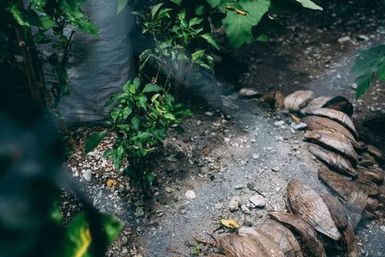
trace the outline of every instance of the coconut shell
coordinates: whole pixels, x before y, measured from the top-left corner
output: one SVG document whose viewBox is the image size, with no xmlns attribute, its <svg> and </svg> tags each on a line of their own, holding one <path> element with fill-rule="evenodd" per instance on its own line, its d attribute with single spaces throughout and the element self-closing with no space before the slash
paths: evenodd
<svg viewBox="0 0 385 257">
<path fill-rule="evenodd" d="M 327 206 L 323 200 L 318 193 L 308 186 L 303 184 L 297 180 L 293 180 L 288 183 L 287 190 L 288 198 L 291 209 L 294 213 L 300 216 L 307 222 L 312 226 L 319 232 L 336 241 L 339 240 L 341 236 L 332 218 Z"/>
<path fill-rule="evenodd" d="M 345 201 L 348 201 L 349 197 L 352 193 L 353 191 L 358 190 L 359 190 L 357 186 L 353 183 L 353 181 L 344 176 L 335 173 L 325 168 L 320 168 L 318 172 L 318 177 L 340 197 Z"/>
<path fill-rule="evenodd" d="M 350 116 L 353 114 L 353 106 L 345 97 L 341 96 L 334 96 L 323 104 L 322 107 L 323 108 L 327 108 L 337 110 L 345 113 Z"/>
<path fill-rule="evenodd" d="M 382 185 L 384 181 L 384 172 L 380 170 L 377 170 L 373 168 L 369 169 L 370 168 L 363 168 L 361 167 L 356 169 L 357 173 L 360 180 L 369 181 L 375 183 L 379 185 Z"/>
<path fill-rule="evenodd" d="M 316 143 L 322 146 L 336 151 L 351 160 L 354 164 L 358 162 L 358 157 L 352 145 L 348 139 L 342 135 L 321 130 L 317 130 L 313 131 L 307 131 L 304 135 L 305 139 L 312 142 Z"/>
<path fill-rule="evenodd" d="M 298 90 L 284 98 L 284 105 L 285 109 L 291 110 L 294 111 L 298 111 L 307 105 L 311 99 L 313 99 L 315 95 L 313 91 L 307 90 Z"/>
<path fill-rule="evenodd" d="M 363 148 L 361 146 L 355 139 L 351 132 L 339 123 L 331 119 L 323 117 L 317 116 L 307 116 L 302 119 L 302 121 L 308 125 L 308 130 L 322 130 L 329 131 L 335 133 L 341 134 L 348 138 L 354 147 L 359 149 Z"/>
<path fill-rule="evenodd" d="M 359 257 L 360 255 L 360 251 L 358 245 L 357 239 L 354 233 L 354 231 L 352 227 L 350 225 L 342 234 L 342 243 L 343 247 L 344 257 Z"/>
<path fill-rule="evenodd" d="M 330 194 L 323 194 L 321 196 L 328 208 L 330 212 L 332 218 L 336 226 L 340 232 L 344 231 L 347 227 L 348 225 L 348 221 L 346 213 L 346 209 L 345 207 L 338 198 Z"/>
<path fill-rule="evenodd" d="M 356 177 L 358 175 L 357 174 L 351 163 L 340 155 L 334 152 L 330 151 L 329 151 L 317 145 L 313 144 L 309 144 L 308 149 L 317 159 L 323 162 L 331 169 L 341 173 L 344 174 L 348 175 L 352 177 Z"/>
<path fill-rule="evenodd" d="M 268 104 L 271 108 L 275 108 L 282 109 L 284 108 L 284 100 L 285 98 L 282 92 L 280 91 L 271 91 L 261 97 L 261 100 Z"/>
<path fill-rule="evenodd" d="M 306 115 L 312 115 L 316 116 L 325 117 L 333 120 L 338 122 L 346 128 L 352 133 L 355 138 L 358 138 L 358 134 L 355 127 L 353 122 L 349 116 L 343 112 L 331 109 L 325 108 L 311 109 L 306 108 L 304 111 Z"/>
<path fill-rule="evenodd" d="M 221 251 L 226 257 L 254 257 L 258 256 L 265 257 L 269 257 L 263 248 L 257 243 L 253 237 L 247 236 L 241 236 L 233 234 L 229 234 L 222 237 L 218 239 L 218 244 Z"/>
<path fill-rule="evenodd" d="M 297 238 L 298 242 L 299 241 L 305 257 L 326 257 L 325 251 L 321 243 L 317 237 L 316 233 L 312 226 L 311 226 L 301 218 L 297 215 L 279 212 L 270 212 L 269 215 L 271 217 L 275 220 L 281 223 L 290 229 Z"/>
<path fill-rule="evenodd" d="M 309 102 L 305 109 L 312 109 L 321 108 L 333 97 L 325 96 L 320 96 L 322 97 L 317 97 L 309 101 Z"/>
<path fill-rule="evenodd" d="M 285 257 L 303 257 L 302 251 L 300 246 L 297 240 L 291 231 L 280 223 L 271 219 L 267 219 L 260 228 L 264 232 L 269 235 L 283 253 L 284 253 Z"/>
<path fill-rule="evenodd" d="M 354 230 L 358 225 L 362 218 L 368 199 L 368 195 L 364 192 L 361 190 L 354 190 L 350 195 L 348 200 L 345 205 L 347 210 L 346 212 L 348 217 L 349 223 L 353 229 Z"/>
<path fill-rule="evenodd" d="M 258 228 L 255 229 L 251 229 L 254 231 L 251 233 L 246 232 L 248 229 L 244 232 L 240 231 L 239 234 L 242 235 L 242 232 L 244 236 L 249 236 L 253 237 L 256 241 L 265 251 L 269 256 L 274 257 L 284 257 L 284 253 L 280 250 L 280 248 L 275 242 L 270 235 L 271 234 L 266 233 Z"/>
</svg>

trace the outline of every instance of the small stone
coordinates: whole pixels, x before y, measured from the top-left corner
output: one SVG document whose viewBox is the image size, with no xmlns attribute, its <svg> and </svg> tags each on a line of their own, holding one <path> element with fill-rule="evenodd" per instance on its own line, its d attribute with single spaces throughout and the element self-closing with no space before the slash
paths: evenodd
<svg viewBox="0 0 385 257">
<path fill-rule="evenodd" d="M 279 120 L 281 121 L 276 121 L 274 122 L 274 126 L 279 127 L 283 126 L 285 123 L 283 120 Z"/>
<path fill-rule="evenodd" d="M 82 171 L 82 175 L 85 181 L 90 182 L 92 178 L 92 171 L 89 169 L 84 170 Z"/>
<path fill-rule="evenodd" d="M 239 190 L 243 189 L 243 185 L 239 184 L 235 186 L 236 191 L 237 190 Z"/>
<path fill-rule="evenodd" d="M 208 111 L 204 113 L 206 114 L 204 115 L 209 116 L 213 116 L 213 113 Z"/>
<path fill-rule="evenodd" d="M 231 198 L 228 204 L 228 209 L 233 212 L 238 210 L 241 203 L 241 201 L 240 197 L 235 196 Z"/>
<path fill-rule="evenodd" d="M 185 194 L 185 196 L 188 200 L 192 200 L 196 198 L 196 195 L 194 191 L 193 190 L 188 190 Z"/>
<path fill-rule="evenodd" d="M 197 126 L 200 126 L 202 122 L 200 121 L 202 120 L 197 120 L 196 123 Z"/>
<path fill-rule="evenodd" d="M 249 200 L 255 207 L 260 208 L 264 208 L 266 204 L 266 201 L 264 197 L 258 194 L 256 194 L 252 196 L 249 199 Z"/>
<path fill-rule="evenodd" d="M 357 89 L 357 85 L 358 84 L 354 83 L 351 85 L 352 89 L 355 89 L 353 90 Z"/>
<path fill-rule="evenodd" d="M 256 98 L 261 96 L 262 94 L 260 92 L 253 88 L 242 88 L 239 92 L 239 98 L 243 99 Z"/>
<path fill-rule="evenodd" d="M 223 204 L 222 203 L 218 203 L 214 205 L 215 209 L 222 209 L 223 208 Z"/>
<path fill-rule="evenodd" d="M 362 40 L 363 41 L 368 41 L 369 39 L 370 38 L 364 35 L 358 35 L 358 39 Z"/>
<path fill-rule="evenodd" d="M 261 157 L 257 154 L 253 154 L 252 158 L 255 160 L 259 159 Z"/>
<path fill-rule="evenodd" d="M 243 226 L 250 227 L 254 226 L 253 225 L 252 220 L 249 216 L 245 216 L 244 223 L 243 221 Z"/>
<path fill-rule="evenodd" d="M 166 187 L 165 190 L 167 193 L 172 193 L 173 191 L 173 189 L 169 187 Z"/>
<path fill-rule="evenodd" d="M 250 215 L 251 214 L 251 210 L 245 205 L 243 205 L 245 204 L 241 205 L 241 209 L 244 214 Z"/>
<path fill-rule="evenodd" d="M 294 123 L 291 123 L 291 127 L 296 130 L 302 130 L 306 128 L 307 128 L 307 124 L 302 122 L 296 123 L 292 122 Z"/>
<path fill-rule="evenodd" d="M 351 41 L 351 40 L 350 36 L 342 36 L 344 37 L 340 37 L 338 40 L 338 41 L 340 44 L 344 44 L 350 41 Z"/>
</svg>

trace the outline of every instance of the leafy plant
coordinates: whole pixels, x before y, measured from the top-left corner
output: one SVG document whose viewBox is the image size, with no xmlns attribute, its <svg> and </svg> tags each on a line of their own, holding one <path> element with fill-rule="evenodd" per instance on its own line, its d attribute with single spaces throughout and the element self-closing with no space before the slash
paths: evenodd
<svg viewBox="0 0 385 257">
<path fill-rule="evenodd" d="M 377 80 L 383 82 L 385 81 L 385 45 L 380 45 L 378 46 L 361 51 L 354 64 L 352 71 L 356 78 L 357 89 L 356 90 L 356 96 L 357 98 L 365 94 L 369 90 L 370 86 L 374 84 Z"/>
<path fill-rule="evenodd" d="M 42 0 L 16 1 L 6 0 L 0 2 L 0 15 L 2 18 L 0 22 L 0 40 L 2 44 L 2 50 L 6 50 L 0 56 L 0 65 L 6 70 L 12 70 L 7 74 L 16 74 L 24 76 L 27 84 L 28 84 L 30 93 L 36 103 L 50 105 L 54 105 L 58 97 L 67 92 L 68 76 L 66 68 L 71 48 L 71 41 L 75 32 L 65 33 L 64 29 L 70 24 L 83 31 L 93 34 L 97 34 L 97 30 L 93 24 L 85 17 L 81 10 L 81 6 L 85 0 Z M 57 81 L 51 85 L 46 85 L 42 67 L 44 63 L 49 64 L 54 74 L 56 75 Z M 49 44 L 56 51 L 47 58 L 45 60 L 39 49 L 39 44 Z M 13 80 L 19 80 L 17 75 L 16 76 Z M 50 36 L 52 31 L 55 36 Z M 20 55 L 22 59 L 15 57 Z M 8 79 L 7 83 L 10 83 L 8 75 Z"/>
<path fill-rule="evenodd" d="M 174 127 L 178 130 L 178 125 L 182 122 L 182 118 L 190 115 L 190 112 L 184 108 L 181 104 L 176 104 L 173 96 L 166 92 L 165 89 L 154 83 L 150 83 L 143 86 L 138 78 L 128 82 L 123 87 L 122 93 L 112 97 L 108 103 L 112 108 L 107 124 L 116 136 L 115 141 L 112 148 L 106 150 L 104 155 L 112 160 L 116 169 L 119 170 L 124 165 L 125 171 L 134 181 L 138 182 L 142 185 L 147 183 L 151 185 L 154 175 L 149 167 L 149 161 L 162 145 L 162 141 L 166 138 L 169 128 Z M 86 141 L 86 151 L 92 150 L 107 134 L 107 130 L 92 134 Z"/>
</svg>

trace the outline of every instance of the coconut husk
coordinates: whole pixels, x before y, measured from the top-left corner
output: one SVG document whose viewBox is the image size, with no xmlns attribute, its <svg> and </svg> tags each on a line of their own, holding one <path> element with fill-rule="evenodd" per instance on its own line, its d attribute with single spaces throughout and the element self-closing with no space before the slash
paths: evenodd
<svg viewBox="0 0 385 257">
<path fill-rule="evenodd" d="M 280 246 L 276 244 L 272 237 L 271 238 L 270 233 L 266 233 L 262 230 L 258 228 L 252 229 L 254 228 L 248 228 L 244 227 L 238 231 L 238 234 L 242 236 L 250 236 L 254 238 L 262 247 L 269 256 L 276 257 L 284 257 L 284 253 L 280 250 Z"/>
<path fill-rule="evenodd" d="M 358 176 L 360 180 L 369 181 L 377 184 L 378 185 L 382 185 L 384 181 L 384 172 L 380 170 L 378 170 L 374 168 L 366 168 L 360 167 L 356 169 Z"/>
<path fill-rule="evenodd" d="M 367 149 L 367 152 L 372 156 L 378 161 L 381 163 L 385 163 L 385 157 L 382 151 L 378 148 L 372 145 L 368 144 L 366 145 Z"/>
<path fill-rule="evenodd" d="M 281 223 L 290 229 L 296 237 L 300 243 L 302 251 L 303 249 L 304 256 L 309 257 L 326 257 L 325 251 L 321 243 L 318 238 L 316 233 L 312 226 L 311 226 L 301 218 L 297 215 L 279 212 L 270 212 L 269 216 L 275 220 Z"/>
<path fill-rule="evenodd" d="M 355 138 L 358 138 L 358 134 L 355 127 L 353 122 L 349 116 L 343 112 L 331 109 L 326 108 L 322 108 L 314 109 L 306 108 L 303 112 L 307 115 L 312 115 L 316 116 L 325 117 L 333 120 L 338 122 L 350 131 Z"/>
<path fill-rule="evenodd" d="M 349 140 L 342 135 L 321 130 L 317 130 L 313 131 L 308 131 L 303 135 L 307 141 L 313 142 L 322 146 L 336 151 L 347 158 L 355 164 L 358 162 L 358 156 Z"/>
<path fill-rule="evenodd" d="M 359 188 L 355 185 L 353 181 L 344 176 L 340 175 L 325 168 L 320 168 L 318 172 L 318 176 L 321 181 L 322 181 L 329 187 L 340 197 L 345 201 L 349 201 L 349 197 L 355 190 L 359 190 Z"/>
<path fill-rule="evenodd" d="M 348 175 L 352 177 L 356 177 L 357 175 L 356 171 L 348 160 L 344 158 L 340 155 L 334 152 L 330 151 L 327 150 L 317 145 L 313 144 L 309 144 L 308 149 L 316 158 L 324 163 L 331 169 L 346 175 Z"/>
<path fill-rule="evenodd" d="M 329 131 L 333 133 L 336 133 L 341 134 L 348 138 L 349 140 L 355 148 L 361 150 L 362 152 L 362 147 L 356 140 L 350 131 L 343 126 L 339 123 L 331 119 L 323 117 L 315 116 L 307 116 L 302 119 L 302 121 L 308 125 L 307 129 L 310 130 L 320 130 Z"/>
<path fill-rule="evenodd" d="M 260 228 L 264 232 L 269 235 L 283 253 L 284 253 L 285 257 L 303 257 L 302 251 L 300 246 L 297 240 L 291 231 L 280 223 L 271 219 L 267 219 Z"/>
<path fill-rule="evenodd" d="M 347 200 L 345 204 L 347 212 L 346 210 L 349 223 L 351 226 L 353 230 L 355 230 L 362 218 L 368 200 L 368 196 L 364 191 L 360 190 L 354 190 L 349 196 L 348 202 Z"/>
<path fill-rule="evenodd" d="M 219 248 L 223 254 L 227 257 L 256 257 L 254 256 L 268 257 L 263 248 L 258 244 L 256 242 L 253 237 L 247 236 L 241 236 L 233 234 L 229 234 L 222 237 L 218 239 Z"/>
<path fill-rule="evenodd" d="M 354 233 L 354 231 L 352 227 L 350 226 L 348 226 L 346 230 L 342 233 L 342 243 L 343 247 L 344 257 L 359 257 L 360 255 L 360 251 L 358 245 L 357 239 Z"/>
<path fill-rule="evenodd" d="M 348 225 L 348 221 L 346 213 L 346 209 L 345 207 L 338 198 L 330 194 L 322 194 L 321 196 L 328 208 L 330 212 L 332 218 L 336 226 L 340 232 L 344 231 L 347 227 Z"/>
<path fill-rule="evenodd" d="M 285 98 L 282 92 L 280 91 L 272 91 L 267 93 L 261 97 L 261 100 L 268 104 L 271 108 L 283 109 L 284 107 L 284 100 Z"/>
<path fill-rule="evenodd" d="M 366 209 L 370 211 L 374 211 L 378 210 L 381 204 L 380 200 L 372 197 L 368 197 L 366 208 Z"/>
<path fill-rule="evenodd" d="M 298 90 L 284 98 L 284 105 L 285 109 L 293 111 L 299 111 L 308 104 L 310 100 L 314 98 L 315 95 L 313 91 L 307 90 Z"/>
<path fill-rule="evenodd" d="M 225 257 L 227 256 L 215 253 L 213 253 L 207 256 L 208 257 Z"/>
<path fill-rule="evenodd" d="M 381 191 L 377 184 L 367 180 L 364 180 L 359 178 L 354 181 L 355 185 L 370 196 L 375 197 L 377 197 L 381 195 Z"/>
<path fill-rule="evenodd" d="M 305 109 L 314 109 L 321 108 L 333 97 L 325 96 L 320 96 L 322 97 L 317 97 L 309 101 L 309 102 Z"/>
<path fill-rule="evenodd" d="M 322 234 L 336 241 L 340 239 L 341 236 L 332 218 L 327 206 L 319 194 L 310 187 L 301 183 L 300 181 L 296 180 L 291 180 L 287 187 L 287 191 L 289 203 L 292 211 L 296 214 L 300 216 L 307 222 L 316 230 Z"/>
<path fill-rule="evenodd" d="M 353 106 L 345 97 L 341 96 L 334 96 L 323 104 L 322 107 L 323 108 L 327 108 L 337 110 L 345 113 L 350 116 L 353 114 Z"/>
<path fill-rule="evenodd" d="M 358 163 L 360 166 L 367 167 L 367 168 L 372 167 L 378 164 L 376 160 L 372 155 L 367 152 L 363 152 L 365 153 L 361 153 L 359 162 Z"/>
</svg>

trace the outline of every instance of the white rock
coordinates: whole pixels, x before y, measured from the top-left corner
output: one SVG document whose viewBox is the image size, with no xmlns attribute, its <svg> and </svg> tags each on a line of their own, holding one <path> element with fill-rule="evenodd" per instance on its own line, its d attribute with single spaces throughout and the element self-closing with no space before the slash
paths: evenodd
<svg viewBox="0 0 385 257">
<path fill-rule="evenodd" d="M 251 210 L 245 205 L 243 204 L 241 207 L 241 209 L 243 213 L 248 215 L 251 214 Z"/>
<path fill-rule="evenodd" d="M 85 181 L 90 182 L 92 178 L 92 171 L 89 169 L 84 170 L 82 171 L 82 175 Z"/>
<path fill-rule="evenodd" d="M 291 127 L 296 130 L 302 130 L 306 128 L 307 128 L 307 124 L 302 122 L 297 123 L 293 122 L 292 124 L 291 122 Z"/>
<path fill-rule="evenodd" d="M 208 111 L 204 113 L 206 114 L 204 115 L 209 116 L 213 116 L 213 113 Z"/>
<path fill-rule="evenodd" d="M 265 207 L 266 203 L 266 201 L 264 197 L 258 194 L 256 194 L 252 196 L 249 199 L 249 200 L 254 206 L 258 208 L 262 208 Z"/>
<path fill-rule="evenodd" d="M 228 204 L 228 209 L 231 211 L 236 211 L 238 210 L 241 203 L 241 201 L 240 197 L 235 196 L 231 198 Z"/>
<path fill-rule="evenodd" d="M 242 88 L 239 92 L 239 98 L 253 98 L 261 96 L 261 93 L 255 89 L 253 88 Z"/>
<path fill-rule="evenodd" d="M 344 37 L 340 37 L 338 40 L 339 43 L 342 44 L 346 43 L 350 41 L 351 41 L 351 40 L 350 36 L 342 36 Z"/>
<path fill-rule="evenodd" d="M 194 191 L 193 190 L 188 190 L 185 194 L 185 196 L 188 200 L 192 200 L 196 198 L 196 195 Z"/>
<path fill-rule="evenodd" d="M 276 121 L 274 122 L 274 126 L 279 127 L 283 126 L 285 123 L 283 120 L 279 120 L 281 121 Z"/>
</svg>

